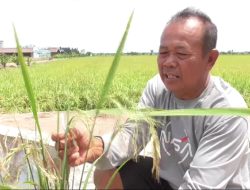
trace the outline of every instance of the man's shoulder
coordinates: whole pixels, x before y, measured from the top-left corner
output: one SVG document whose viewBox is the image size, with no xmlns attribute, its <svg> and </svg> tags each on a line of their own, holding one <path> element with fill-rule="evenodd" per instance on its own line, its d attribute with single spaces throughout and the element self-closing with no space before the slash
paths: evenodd
<svg viewBox="0 0 250 190">
<path fill-rule="evenodd" d="M 214 76 L 212 76 L 213 86 L 212 96 L 214 96 L 214 100 L 219 101 L 223 108 L 224 107 L 247 107 L 246 102 L 245 102 L 243 97 L 236 88 L 235 88 L 230 84 L 220 77 Z"/>
<path fill-rule="evenodd" d="M 151 79 L 148 80 L 147 86 L 149 86 L 153 88 L 155 88 L 159 90 L 162 89 L 167 90 L 167 89 L 164 84 L 162 80 L 161 79 L 160 75 L 158 74 L 154 75 Z"/>
<path fill-rule="evenodd" d="M 159 74 L 154 75 L 150 80 L 149 78 L 148 83 L 156 84 L 157 83 L 162 83 L 163 85 L 163 83 Z"/>
<path fill-rule="evenodd" d="M 162 81 L 160 75 L 158 74 L 154 76 L 147 82 L 147 83 L 146 87 L 143 92 L 140 100 L 139 107 L 151 107 L 164 108 L 164 103 L 165 105 L 169 95 L 169 92 Z"/>
<path fill-rule="evenodd" d="M 147 86 L 148 91 L 152 92 L 154 95 L 155 96 L 165 96 L 167 94 L 168 90 L 162 81 L 160 76 L 161 75 L 157 74 L 154 76 L 148 81 Z"/>
</svg>

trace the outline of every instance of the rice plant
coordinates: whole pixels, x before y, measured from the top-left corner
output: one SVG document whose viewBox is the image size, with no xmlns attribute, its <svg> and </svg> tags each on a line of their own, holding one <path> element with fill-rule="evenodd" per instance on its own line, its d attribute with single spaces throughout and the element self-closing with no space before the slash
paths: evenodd
<svg viewBox="0 0 250 190">
<path fill-rule="evenodd" d="M 42 135 L 42 130 L 40 126 L 37 111 L 37 106 L 35 97 L 31 83 L 30 77 L 26 66 L 24 60 L 22 53 L 22 50 L 20 46 L 15 27 L 13 27 L 18 51 L 18 58 L 21 68 L 22 74 L 27 92 L 35 121 L 38 129 L 40 140 L 41 152 L 40 152 L 42 156 L 43 164 L 39 163 L 36 163 L 36 166 L 39 180 L 39 184 L 37 184 L 38 188 L 46 189 L 50 189 L 49 173 L 46 171 L 48 166 L 47 159 L 48 159 L 45 154 L 45 148 Z M 98 115 L 99 115 L 99 111 L 103 104 L 112 82 L 117 67 L 119 63 L 122 52 L 126 39 L 130 25 L 132 20 L 133 12 L 130 17 L 125 31 L 115 56 L 107 78 L 102 91 L 100 97 L 95 114 L 93 125 L 90 132 L 90 142 L 93 135 L 95 125 L 95 121 Z M 68 189 L 69 187 L 68 179 L 69 173 L 69 168 L 67 165 L 67 134 L 69 131 L 69 127 L 72 120 L 73 122 L 73 118 L 67 122 L 66 132 L 65 130 L 66 136 L 66 140 L 65 145 L 66 149 L 64 153 L 64 157 L 62 163 L 62 167 L 61 176 L 59 179 L 59 183 L 56 181 L 54 186 L 52 188 Z M 84 171 L 84 166 L 83 168 L 82 175 Z M 81 189 L 81 182 L 79 187 Z M 28 154 L 25 155 L 28 157 Z M 79 180 L 82 181 L 82 179 Z M 35 183 L 35 181 L 32 182 Z"/>
<path fill-rule="evenodd" d="M 155 124 L 151 117 L 154 116 L 185 116 L 190 115 L 194 116 L 205 115 L 233 115 L 250 116 L 250 109 L 213 109 L 169 110 L 153 110 L 155 109 L 145 110 L 127 109 L 121 106 L 116 109 L 103 109 L 103 106 L 106 100 L 112 84 L 115 75 L 117 70 L 131 22 L 133 17 L 133 12 L 129 19 L 127 26 L 114 58 L 102 89 L 101 89 L 99 98 L 95 105 L 96 110 L 81 112 L 89 116 L 92 116 L 94 119 L 90 128 L 90 134 L 92 139 L 95 126 L 96 118 L 101 114 L 112 115 L 120 117 L 126 115 L 133 119 L 133 122 L 138 124 L 145 122 L 149 125 L 151 134 L 153 141 L 153 158 L 154 162 L 152 170 L 156 178 L 159 178 L 159 162 L 160 158 L 159 145 L 159 140 L 155 130 Z M 39 144 L 34 146 L 39 152 L 30 150 L 33 148 L 26 146 L 21 146 L 25 153 L 27 161 L 31 158 L 33 159 L 36 167 L 38 182 L 33 179 L 30 183 L 34 185 L 34 188 L 43 189 L 69 189 L 69 168 L 67 164 L 67 148 L 64 153 L 64 158 L 59 169 L 50 157 L 43 141 L 42 130 L 39 123 L 37 102 L 36 101 L 35 95 L 27 66 L 26 67 L 15 28 L 14 26 L 14 31 L 18 52 L 18 59 L 21 66 L 22 75 L 28 96 L 28 100 L 34 117 L 39 134 Z M 73 125 L 75 117 L 67 117 L 66 127 L 65 132 L 67 137 L 70 127 L 74 127 Z M 140 149 L 144 147 L 146 143 L 140 147 L 135 147 L 135 153 L 132 157 L 136 158 Z M 106 187 L 107 188 L 110 186 L 114 177 L 125 162 L 118 169 L 111 178 Z M 122 129 L 123 126 L 117 125 L 113 137 Z M 86 169 L 84 164 L 80 181 L 79 189 L 82 188 L 82 183 L 81 185 L 84 170 Z M 84 182 L 83 187 L 85 188 L 89 178 L 90 174 L 89 172 L 87 178 L 83 180 Z M 12 189 L 12 187 L 3 183 L 1 188 L 7 188 Z M 14 148 L 12 154 L 7 156 L 7 158 L 11 158 L 16 151 Z M 134 133 L 133 140 L 136 141 L 138 133 Z M 68 109 L 73 107 L 69 106 L 64 108 Z M 67 139 L 65 143 L 66 143 L 65 147 L 67 147 Z M 30 170 L 30 174 L 34 171 Z M 88 171 L 91 172 L 93 168 Z M 59 119 L 58 121 L 58 127 L 59 125 Z M 111 146 L 112 141 L 110 143 Z"/>
</svg>

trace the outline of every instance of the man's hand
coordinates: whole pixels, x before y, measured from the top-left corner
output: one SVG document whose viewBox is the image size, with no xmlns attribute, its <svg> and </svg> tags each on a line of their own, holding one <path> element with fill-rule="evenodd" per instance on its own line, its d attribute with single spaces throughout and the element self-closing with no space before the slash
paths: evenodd
<svg viewBox="0 0 250 190">
<path fill-rule="evenodd" d="M 67 136 L 67 154 L 68 162 L 69 166 L 76 166 L 82 164 L 86 162 L 93 162 L 102 155 L 103 151 L 103 144 L 102 140 L 98 138 L 92 137 L 91 142 L 92 143 L 89 143 L 90 139 L 90 135 L 88 131 L 86 130 L 80 130 L 76 128 L 71 128 Z M 65 149 L 65 145 L 66 137 L 64 133 L 53 133 L 51 137 L 53 141 L 57 142 L 56 143 L 55 146 L 58 152 L 61 159 L 63 159 Z"/>
</svg>

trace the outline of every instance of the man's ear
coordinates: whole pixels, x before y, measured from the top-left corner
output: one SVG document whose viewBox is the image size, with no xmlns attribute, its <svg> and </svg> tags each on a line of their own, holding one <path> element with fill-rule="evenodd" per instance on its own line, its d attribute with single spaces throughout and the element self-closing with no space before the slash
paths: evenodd
<svg viewBox="0 0 250 190">
<path fill-rule="evenodd" d="M 213 49 L 209 52 L 208 59 L 208 67 L 210 71 L 213 67 L 219 55 L 219 53 L 217 49 Z"/>
</svg>

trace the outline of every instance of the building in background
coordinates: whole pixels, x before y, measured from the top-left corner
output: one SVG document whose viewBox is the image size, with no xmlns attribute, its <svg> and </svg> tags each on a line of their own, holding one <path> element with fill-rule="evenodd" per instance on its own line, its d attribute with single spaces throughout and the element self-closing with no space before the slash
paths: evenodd
<svg viewBox="0 0 250 190">
<path fill-rule="evenodd" d="M 49 49 L 39 48 L 35 48 L 37 47 L 33 48 L 33 57 L 31 58 L 38 59 L 50 59 L 51 57 L 51 53 Z"/>
<path fill-rule="evenodd" d="M 49 59 L 53 57 L 59 53 L 61 53 L 60 48 L 45 48 L 29 47 L 31 48 L 24 47 L 26 48 L 22 48 L 23 55 L 26 57 L 28 57 L 36 59 Z M 11 55 L 16 55 L 17 57 L 18 51 L 17 53 L 17 48 L 5 48 L 1 47 L 1 42 L 2 42 L 3 45 L 3 41 L 1 41 L 0 42 L 0 54 Z"/>
<path fill-rule="evenodd" d="M 58 54 L 62 52 L 61 51 L 60 49 L 61 48 L 51 47 L 47 49 L 51 52 L 51 57 L 53 57 Z"/>
<path fill-rule="evenodd" d="M 18 51 L 17 53 L 17 48 L 0 48 L 0 54 L 11 55 L 16 55 L 17 57 Z M 33 48 L 22 48 L 23 55 L 26 57 L 33 57 Z"/>
</svg>

